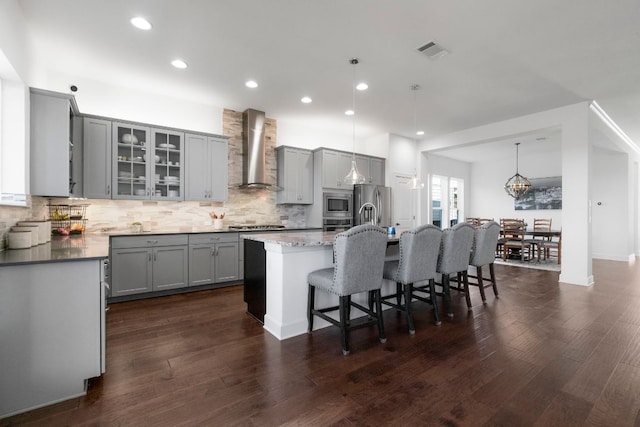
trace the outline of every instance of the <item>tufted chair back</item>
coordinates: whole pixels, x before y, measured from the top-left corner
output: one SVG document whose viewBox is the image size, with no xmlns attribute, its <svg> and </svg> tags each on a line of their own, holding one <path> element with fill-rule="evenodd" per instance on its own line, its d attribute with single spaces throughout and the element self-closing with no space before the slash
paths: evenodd
<svg viewBox="0 0 640 427">
<path fill-rule="evenodd" d="M 386 248 L 388 239 L 386 231 L 380 227 L 369 224 L 363 224 L 336 235 L 334 249 L 335 266 L 334 270 L 333 285 L 329 291 L 341 296 L 353 294 L 381 288 L 382 282 Z"/>
<path fill-rule="evenodd" d="M 469 264 L 470 256 L 474 238 L 475 230 L 473 226 L 467 223 L 460 223 L 452 227 L 443 231 L 437 270 L 439 273 L 446 274 L 456 273 L 467 270 Z"/>
<path fill-rule="evenodd" d="M 481 266 L 493 263 L 495 259 L 496 248 L 500 233 L 500 225 L 494 221 L 491 221 L 484 224 L 480 227 L 476 228 L 473 248 L 469 264 L 475 266 Z"/>
<path fill-rule="evenodd" d="M 400 237 L 400 257 L 396 276 L 393 280 L 404 284 L 408 284 L 426 280 L 435 279 L 437 263 L 442 236 L 442 230 L 436 226 L 430 225 L 424 225 L 411 230 L 403 232 Z"/>
</svg>

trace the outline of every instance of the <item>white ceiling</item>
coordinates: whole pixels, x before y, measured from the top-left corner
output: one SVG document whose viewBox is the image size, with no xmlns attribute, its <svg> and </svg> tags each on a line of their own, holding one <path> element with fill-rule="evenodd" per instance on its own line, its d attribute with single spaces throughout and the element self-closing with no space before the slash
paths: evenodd
<svg viewBox="0 0 640 427">
<path fill-rule="evenodd" d="M 38 64 L 48 71 L 78 76 L 238 110 L 250 107 L 266 111 L 269 117 L 348 134 L 352 123 L 343 113 L 351 104 L 352 57 L 358 57 L 357 78 L 368 82 L 370 89 L 357 95 L 357 126 L 359 135 L 370 136 L 389 132 L 414 137 L 414 99 L 410 86 L 417 82 L 422 88 L 417 94 L 417 127 L 426 131 L 423 139 L 594 98 L 633 140 L 640 141 L 640 0 L 539 0 L 535 1 L 485 0 L 444 1 L 428 0 L 244 0 L 222 1 L 200 0 L 19 0 L 33 36 Z M 422 56 L 415 49 L 431 40 L 436 40 L 452 53 L 435 61 Z M 155 27 L 145 33 L 130 26 L 130 17 L 144 15 Z M 190 64 L 187 70 L 176 70 L 168 63 L 178 56 Z M 259 81 L 260 87 L 252 91 L 243 86 L 249 77 Z M 307 106 L 299 101 L 304 94 L 314 98 Z"/>
</svg>

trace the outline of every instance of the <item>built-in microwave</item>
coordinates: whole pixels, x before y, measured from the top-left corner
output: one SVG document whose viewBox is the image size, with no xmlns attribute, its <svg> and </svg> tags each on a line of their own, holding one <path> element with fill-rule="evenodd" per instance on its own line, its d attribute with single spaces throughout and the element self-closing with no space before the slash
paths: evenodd
<svg viewBox="0 0 640 427">
<path fill-rule="evenodd" d="M 352 208 L 353 200 L 353 196 L 351 192 L 346 192 L 342 193 L 323 193 L 323 218 L 352 218 L 353 216 Z"/>
</svg>

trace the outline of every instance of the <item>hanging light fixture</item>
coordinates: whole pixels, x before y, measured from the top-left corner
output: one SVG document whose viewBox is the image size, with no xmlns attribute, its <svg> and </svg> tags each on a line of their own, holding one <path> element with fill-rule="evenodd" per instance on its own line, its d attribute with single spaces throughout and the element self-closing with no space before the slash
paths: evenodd
<svg viewBox="0 0 640 427">
<path fill-rule="evenodd" d="M 356 81 L 356 66 L 359 62 L 358 58 L 354 58 L 349 61 L 353 66 L 352 98 L 352 118 L 353 144 L 351 168 L 347 175 L 343 179 L 343 183 L 347 185 L 363 184 L 366 180 L 365 176 L 358 171 L 355 156 L 356 133 L 355 128 L 355 115 Z"/>
<path fill-rule="evenodd" d="M 416 136 L 418 135 L 417 124 L 417 91 L 421 88 L 418 84 L 414 84 L 409 87 L 413 91 L 414 97 L 413 95 L 414 106 L 413 110 L 414 132 Z M 422 183 L 420 179 L 417 175 L 417 171 L 414 170 L 414 174 L 411 180 L 410 179 L 409 185 L 412 190 L 419 190 L 424 188 L 424 183 Z M 416 146 L 417 148 L 417 138 L 414 137 Z"/>
<path fill-rule="evenodd" d="M 528 192 L 531 187 L 531 183 L 527 178 L 523 176 L 518 173 L 518 147 L 521 143 L 515 143 L 516 147 L 516 174 L 509 179 L 506 183 L 504 187 L 505 191 L 513 198 L 518 199 Z"/>
</svg>

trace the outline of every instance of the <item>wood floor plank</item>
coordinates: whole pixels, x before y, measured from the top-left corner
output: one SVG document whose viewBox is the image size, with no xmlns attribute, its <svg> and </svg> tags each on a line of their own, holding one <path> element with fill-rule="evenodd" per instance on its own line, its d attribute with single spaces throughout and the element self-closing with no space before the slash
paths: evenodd
<svg viewBox="0 0 640 427">
<path fill-rule="evenodd" d="M 476 289 L 472 290 L 473 309 L 468 312 L 463 294 L 453 292 L 453 319 L 443 315 L 443 325 L 435 327 L 430 307 L 415 303 L 416 335 L 408 335 L 405 318 L 389 309 L 384 315 L 388 341 L 379 344 L 375 328 L 359 329 L 352 334 L 352 353 L 345 358 L 341 353 L 338 328 L 327 328 L 280 342 L 264 331 L 263 326 L 247 315 L 241 286 L 114 304 L 107 315 L 107 373 L 89 381 L 88 395 L 0 420 L 0 426 L 190 426 L 213 425 L 236 426 L 319 425 L 351 426 L 412 425 L 462 426 L 493 425 L 640 425 L 640 288 L 640 264 L 594 261 L 595 286 L 583 287 L 558 283 L 558 273 L 496 265 L 500 298 L 489 292 L 486 305 L 481 303 Z"/>
</svg>

